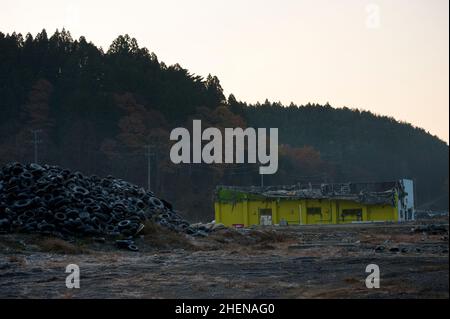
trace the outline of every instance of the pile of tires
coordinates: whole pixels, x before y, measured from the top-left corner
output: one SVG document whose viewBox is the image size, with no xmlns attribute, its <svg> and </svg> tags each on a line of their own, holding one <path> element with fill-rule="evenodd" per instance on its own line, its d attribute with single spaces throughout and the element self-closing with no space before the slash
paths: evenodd
<svg viewBox="0 0 450 319">
<path fill-rule="evenodd" d="M 65 237 L 70 236 L 97 236 L 101 235 L 122 236 L 133 236 L 139 233 L 144 226 L 145 221 L 150 219 L 170 230 L 195 235 L 198 231 L 172 209 L 172 205 L 166 201 L 156 197 L 153 193 L 142 188 L 111 176 L 103 178 L 94 175 L 86 176 L 79 172 L 75 172 L 55 166 L 32 164 L 11 163 L 0 169 L 0 232 L 36 232 Z"/>
</svg>

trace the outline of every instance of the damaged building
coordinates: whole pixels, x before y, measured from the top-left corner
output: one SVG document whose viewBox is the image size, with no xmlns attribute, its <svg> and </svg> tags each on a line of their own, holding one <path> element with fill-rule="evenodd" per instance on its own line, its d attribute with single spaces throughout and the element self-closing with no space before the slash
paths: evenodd
<svg viewBox="0 0 450 319">
<path fill-rule="evenodd" d="M 407 178 L 391 182 L 322 184 L 299 184 L 288 186 L 251 187 L 217 186 L 215 194 L 215 220 L 227 226 L 244 227 L 255 225 L 270 225 L 274 224 L 287 225 L 322 224 L 333 224 L 361 222 L 399 222 L 415 219 L 414 206 L 414 190 L 413 181 Z"/>
</svg>

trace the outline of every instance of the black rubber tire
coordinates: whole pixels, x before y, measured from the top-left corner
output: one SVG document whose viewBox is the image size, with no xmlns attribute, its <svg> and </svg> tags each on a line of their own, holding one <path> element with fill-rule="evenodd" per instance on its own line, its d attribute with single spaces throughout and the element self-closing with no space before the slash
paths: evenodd
<svg viewBox="0 0 450 319">
<path fill-rule="evenodd" d="M 95 212 L 93 213 L 94 217 L 97 217 L 100 221 L 108 223 L 111 221 L 111 217 L 105 214 L 99 212 Z"/>
<path fill-rule="evenodd" d="M 91 217 L 89 213 L 85 211 L 82 211 L 78 213 L 80 219 L 83 220 L 89 220 Z"/>
<path fill-rule="evenodd" d="M 12 206 L 13 209 L 16 210 L 20 211 L 25 209 L 29 207 L 32 203 L 32 199 L 20 199 L 16 201 Z"/>
<path fill-rule="evenodd" d="M 90 206 L 95 204 L 95 202 L 92 198 L 88 197 L 86 198 L 84 198 L 82 202 L 82 204 L 86 206 Z"/>
<path fill-rule="evenodd" d="M 161 201 L 164 205 L 164 206 L 170 210 L 174 209 L 173 208 L 172 204 L 163 199 L 161 199 Z"/>
<path fill-rule="evenodd" d="M 75 193 L 83 196 L 87 196 L 89 193 L 89 191 L 85 188 L 81 186 L 74 186 L 72 189 L 73 192 Z"/>
<path fill-rule="evenodd" d="M 163 213 L 165 214 L 161 214 L 160 217 L 164 219 L 168 220 L 172 219 L 170 215 L 167 213 Z"/>
<path fill-rule="evenodd" d="M 141 210 L 145 208 L 146 207 L 145 203 L 141 200 L 138 200 L 136 204 L 136 207 Z"/>
<path fill-rule="evenodd" d="M 65 211 L 67 218 L 71 219 L 75 219 L 79 217 L 79 212 L 73 209 L 69 209 Z"/>
<path fill-rule="evenodd" d="M 90 223 L 91 221 L 91 224 L 98 228 L 99 228 L 99 227 L 101 224 L 101 222 L 98 217 L 94 216 L 93 218 L 92 216 Z"/>
<path fill-rule="evenodd" d="M 24 225 L 23 230 L 23 231 L 28 232 L 32 232 L 37 230 L 37 225 L 39 224 L 35 221 L 31 221 L 30 223 L 30 221 Z"/>
<path fill-rule="evenodd" d="M 109 233 L 117 231 L 117 230 L 116 226 L 109 224 L 107 224 L 104 228 L 105 231 Z"/>
<path fill-rule="evenodd" d="M 17 219 L 20 223 L 24 224 L 28 223 L 29 217 L 23 213 L 17 217 Z"/>
<path fill-rule="evenodd" d="M 133 244 L 133 241 L 129 240 L 116 240 L 116 245 L 120 248 L 127 248 L 129 245 Z"/>
<path fill-rule="evenodd" d="M 160 208 L 160 209 L 164 208 L 164 205 L 162 201 L 155 197 L 150 197 L 149 200 L 149 204 L 154 207 L 156 208 Z"/>
<path fill-rule="evenodd" d="M 37 215 L 36 214 L 33 210 L 25 210 L 23 214 L 27 216 L 29 218 L 33 218 Z"/>
<path fill-rule="evenodd" d="M 136 252 L 140 250 L 139 249 L 136 245 L 132 244 L 128 245 L 127 248 L 128 250 Z"/>
<path fill-rule="evenodd" d="M 132 223 L 130 220 L 123 220 L 119 222 L 118 225 L 119 229 L 122 229 L 129 228 Z"/>
<path fill-rule="evenodd" d="M 29 164 L 28 168 L 33 172 L 40 171 L 44 170 L 42 166 L 38 164 L 34 163 L 30 163 L 32 164 Z"/>
<path fill-rule="evenodd" d="M 55 230 L 55 226 L 54 224 L 46 223 L 40 223 L 42 224 L 38 224 L 37 227 L 40 230 L 38 231 L 46 232 L 50 232 Z"/>
<path fill-rule="evenodd" d="M 185 231 L 187 234 L 191 235 L 196 233 L 196 231 L 190 226 L 186 228 Z"/>
<path fill-rule="evenodd" d="M 9 228 L 10 223 L 9 219 L 5 218 L 1 219 L 0 220 L 0 230 L 3 227 L 8 226 Z"/>
<path fill-rule="evenodd" d="M 43 199 L 45 202 L 49 203 L 53 200 L 54 196 L 50 193 L 48 193 L 48 192 L 44 194 Z M 49 189 L 45 190 L 48 191 L 48 190 Z"/>
<path fill-rule="evenodd" d="M 54 215 L 54 219 L 60 222 L 65 222 L 63 221 L 67 220 L 67 215 L 65 213 L 61 212 L 56 212 Z"/>
<path fill-rule="evenodd" d="M 164 227 L 168 227 L 169 224 L 167 220 L 166 219 L 162 219 L 158 221 L 158 224 Z"/>
<path fill-rule="evenodd" d="M 52 200 L 48 202 L 48 205 L 53 208 L 57 208 L 61 207 L 64 203 L 70 203 L 67 198 L 64 197 L 60 195 L 56 195 L 58 196 L 54 196 Z"/>
</svg>

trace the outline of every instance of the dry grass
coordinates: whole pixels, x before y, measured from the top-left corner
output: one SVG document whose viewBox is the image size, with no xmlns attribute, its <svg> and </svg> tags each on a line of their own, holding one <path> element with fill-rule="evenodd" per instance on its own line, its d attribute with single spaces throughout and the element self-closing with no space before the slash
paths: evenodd
<svg viewBox="0 0 450 319">
<path fill-rule="evenodd" d="M 257 245 L 256 244 L 255 249 L 260 250 L 274 250 L 278 247 L 276 247 L 270 244 L 266 243 L 262 243 Z"/>
<path fill-rule="evenodd" d="M 25 266 L 26 265 L 26 261 L 24 257 L 15 255 L 13 255 L 8 257 L 9 262 L 14 263 L 21 266 Z"/>
<path fill-rule="evenodd" d="M 185 234 L 172 231 L 157 224 L 151 221 L 147 221 L 144 228 L 140 234 L 144 236 L 144 240 L 146 244 L 153 248 L 164 249 L 185 249 L 192 250 L 195 246 L 191 244 L 189 240 Z"/>
<path fill-rule="evenodd" d="M 63 254 L 76 254 L 89 253 L 86 249 L 77 245 L 72 244 L 68 242 L 58 238 L 45 238 L 37 243 L 39 247 L 43 251 L 52 253 Z"/>
<path fill-rule="evenodd" d="M 449 266 L 448 264 L 446 265 L 430 265 L 422 267 L 421 267 L 420 271 L 427 272 L 447 271 L 448 271 Z"/>
<path fill-rule="evenodd" d="M 73 297 L 73 293 L 71 291 L 67 291 L 63 293 L 61 297 L 61 299 L 72 299 Z"/>
<path fill-rule="evenodd" d="M 215 232 L 210 235 L 211 238 L 220 243 L 227 244 L 235 244 L 247 246 L 250 245 L 255 245 L 263 249 L 273 249 L 272 244 L 285 242 L 289 241 L 293 239 L 292 235 L 284 232 L 269 230 L 252 230 L 247 233 L 243 233 L 237 230 L 230 228 L 226 229 Z"/>
<path fill-rule="evenodd" d="M 257 231 L 252 231 L 250 234 L 251 237 L 255 238 L 258 243 L 277 243 L 284 242 L 288 241 L 292 239 L 292 235 L 289 234 L 281 231 L 267 230 L 255 230 Z"/>
<path fill-rule="evenodd" d="M 361 284 L 361 280 L 359 280 L 353 277 L 348 277 L 344 279 L 344 283 L 345 282 L 348 284 Z"/>
</svg>

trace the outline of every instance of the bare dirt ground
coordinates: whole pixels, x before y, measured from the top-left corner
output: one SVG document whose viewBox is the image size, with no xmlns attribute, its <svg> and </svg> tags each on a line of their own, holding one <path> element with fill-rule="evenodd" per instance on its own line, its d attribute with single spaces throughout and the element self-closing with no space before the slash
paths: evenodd
<svg viewBox="0 0 450 319">
<path fill-rule="evenodd" d="M 0 298 L 449 298 L 448 219 L 436 221 L 420 222 L 422 228 L 418 231 L 412 231 L 420 223 L 386 224 L 355 224 L 347 225 L 268 227 L 243 230 L 220 230 L 205 238 L 194 238 L 159 230 L 152 230 L 136 241 L 141 251 L 133 252 L 115 248 L 113 239 L 102 243 L 80 239 L 71 243 L 38 235 L 0 234 Z M 81 274 L 80 289 L 68 289 L 65 285 L 65 269 L 68 264 L 78 264 Z M 366 265 L 375 263 L 380 267 L 381 280 L 379 289 L 369 289 L 365 287 Z M 437 229 L 427 229 L 431 222 L 441 226 Z"/>
</svg>

